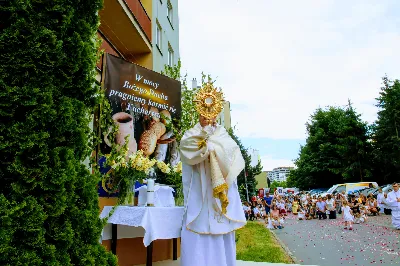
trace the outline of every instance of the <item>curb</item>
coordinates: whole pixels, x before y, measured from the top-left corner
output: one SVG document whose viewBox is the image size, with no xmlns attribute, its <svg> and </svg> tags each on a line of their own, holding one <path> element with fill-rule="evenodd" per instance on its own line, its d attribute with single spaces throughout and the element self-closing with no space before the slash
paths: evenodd
<svg viewBox="0 0 400 266">
<path fill-rule="evenodd" d="M 266 229 L 269 230 L 275 239 L 288 255 L 294 264 L 301 264 L 300 262 L 293 254 L 289 249 L 283 242 L 283 241 L 279 239 L 279 238 L 273 230 Z"/>
</svg>

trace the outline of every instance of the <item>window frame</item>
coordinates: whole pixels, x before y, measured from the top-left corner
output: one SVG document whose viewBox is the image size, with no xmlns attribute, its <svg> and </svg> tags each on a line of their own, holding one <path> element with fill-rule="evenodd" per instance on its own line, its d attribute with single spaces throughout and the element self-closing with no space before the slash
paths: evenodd
<svg viewBox="0 0 400 266">
<path fill-rule="evenodd" d="M 167 18 L 172 28 L 173 29 L 174 29 L 173 24 L 174 17 L 173 12 L 173 7 L 170 1 L 168 0 L 167 5 Z"/>
<path fill-rule="evenodd" d="M 161 49 L 162 45 L 162 28 L 159 22 L 157 20 L 156 23 L 156 45 L 162 55 Z"/>
<path fill-rule="evenodd" d="M 171 46 L 172 45 L 168 44 L 168 64 L 171 68 L 174 64 L 174 51 Z"/>
</svg>

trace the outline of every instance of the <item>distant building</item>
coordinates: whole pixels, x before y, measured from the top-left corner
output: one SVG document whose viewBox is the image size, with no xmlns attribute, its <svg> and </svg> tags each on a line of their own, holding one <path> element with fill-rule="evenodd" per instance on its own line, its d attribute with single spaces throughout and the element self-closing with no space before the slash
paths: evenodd
<svg viewBox="0 0 400 266">
<path fill-rule="evenodd" d="M 258 163 L 258 162 L 260 159 L 259 151 L 257 149 L 249 148 L 247 152 L 248 152 L 248 153 L 251 157 L 251 161 L 250 165 L 253 167 L 255 167 Z"/>
<path fill-rule="evenodd" d="M 294 169 L 294 167 L 277 167 L 279 168 L 275 168 L 271 171 L 267 171 L 267 177 L 271 182 L 275 181 L 280 182 L 288 180 L 287 179 L 288 174 L 289 176 L 290 171 Z"/>
</svg>

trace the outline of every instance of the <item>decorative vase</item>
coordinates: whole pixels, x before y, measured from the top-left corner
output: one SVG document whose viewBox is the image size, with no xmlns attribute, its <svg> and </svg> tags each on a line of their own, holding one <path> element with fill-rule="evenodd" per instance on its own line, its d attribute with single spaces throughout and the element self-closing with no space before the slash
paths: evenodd
<svg viewBox="0 0 400 266">
<path fill-rule="evenodd" d="M 128 139 L 129 141 L 128 148 L 129 146 L 128 156 L 136 152 L 137 150 L 137 143 L 134 137 L 134 131 L 133 118 L 130 114 L 123 112 L 119 112 L 115 114 L 114 114 L 112 118 L 114 121 L 118 126 L 118 132 L 115 139 L 115 143 L 121 146 L 125 144 L 125 138 L 129 135 Z M 108 139 L 108 134 L 105 135 L 104 140 L 107 145 L 111 147 L 112 146 Z"/>
<path fill-rule="evenodd" d="M 134 195 L 135 193 L 132 189 L 128 189 L 127 195 L 125 201 L 124 200 L 124 205 L 129 206 L 135 206 L 135 199 Z"/>
</svg>

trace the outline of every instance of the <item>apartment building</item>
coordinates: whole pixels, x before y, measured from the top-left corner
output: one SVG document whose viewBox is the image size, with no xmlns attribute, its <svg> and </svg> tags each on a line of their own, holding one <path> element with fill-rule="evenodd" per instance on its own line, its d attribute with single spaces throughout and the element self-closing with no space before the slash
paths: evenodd
<svg viewBox="0 0 400 266">
<path fill-rule="evenodd" d="M 151 16 L 153 23 L 152 22 L 153 42 L 153 70 L 157 72 L 161 72 L 166 64 L 170 66 L 176 65 L 180 57 L 179 52 L 179 30 L 178 7 L 178 0 L 149 0 L 152 4 L 152 11 Z"/>
<path fill-rule="evenodd" d="M 293 167 L 277 167 L 279 168 L 275 168 L 271 171 L 267 171 L 267 175 L 268 179 L 272 182 L 275 181 L 279 182 L 286 181 L 288 174 L 289 176 L 290 171 L 294 169 Z"/>
<path fill-rule="evenodd" d="M 100 20 L 100 26 L 98 31 L 98 35 L 102 40 L 101 49 L 106 52 L 122 58 L 128 61 L 157 72 L 161 72 L 166 64 L 171 65 L 175 65 L 179 59 L 179 29 L 178 6 L 178 0 L 104 0 L 104 8 L 99 12 Z M 98 62 L 98 74 L 97 78 L 100 82 L 101 74 L 102 62 Z"/>
<path fill-rule="evenodd" d="M 102 41 L 100 49 L 115 56 L 122 58 L 128 61 L 157 72 L 161 72 L 164 68 L 164 64 L 175 65 L 179 59 L 179 31 L 178 8 L 178 0 L 104 0 L 104 8 L 99 12 L 100 24 L 98 31 L 98 35 Z M 135 238 L 130 238 L 118 239 L 116 242 L 116 251 L 119 265 L 140 265 L 146 263 L 146 249 L 143 244 L 143 238 L 139 236 Z M 173 240 L 157 240 L 153 242 L 156 247 L 153 252 L 153 261 L 159 261 L 172 259 Z M 109 197 L 99 197 L 100 210 L 105 206 L 111 206 L 116 204 L 117 198 Z M 100 84 L 102 73 L 102 60 L 97 65 L 97 80 Z M 112 245 L 110 240 L 103 240 L 103 245 L 110 249 Z"/>
</svg>

